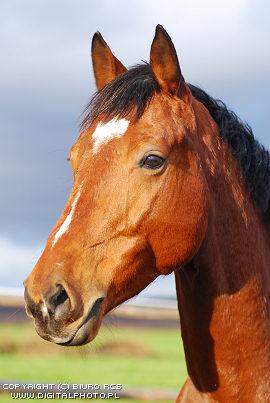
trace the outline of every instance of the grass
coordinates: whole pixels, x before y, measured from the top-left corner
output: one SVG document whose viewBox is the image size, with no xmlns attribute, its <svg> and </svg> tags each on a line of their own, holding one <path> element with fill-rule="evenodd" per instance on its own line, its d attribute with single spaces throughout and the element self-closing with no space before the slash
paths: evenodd
<svg viewBox="0 0 270 403">
<path fill-rule="evenodd" d="M 123 388 L 134 387 L 179 389 L 186 379 L 186 369 L 183 350 L 178 329 L 159 329 L 103 328 L 94 342 L 88 346 L 70 348 L 57 346 L 42 340 L 37 336 L 30 324 L 0 324 L 0 379 L 34 382 L 53 383 L 65 382 L 69 383 L 98 384 L 110 383 L 122 384 Z M 0 395 L 0 403 L 7 402 L 7 395 Z M 123 398 L 120 402 L 126 402 Z"/>
</svg>

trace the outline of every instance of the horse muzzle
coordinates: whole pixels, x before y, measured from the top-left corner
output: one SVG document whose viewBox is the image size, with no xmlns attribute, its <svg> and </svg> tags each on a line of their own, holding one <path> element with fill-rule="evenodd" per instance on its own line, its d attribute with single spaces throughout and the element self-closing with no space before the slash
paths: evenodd
<svg viewBox="0 0 270 403">
<path fill-rule="evenodd" d="M 102 295 L 92 299 L 88 309 L 84 307 L 82 301 L 75 301 L 70 291 L 61 284 L 57 284 L 42 297 L 38 303 L 34 302 L 26 287 L 25 291 L 26 313 L 30 318 L 34 319 L 36 330 L 40 337 L 48 341 L 58 344 L 67 346 L 82 345 L 87 343 L 94 339 L 99 329 L 103 315 L 103 306 L 104 296 Z"/>
</svg>

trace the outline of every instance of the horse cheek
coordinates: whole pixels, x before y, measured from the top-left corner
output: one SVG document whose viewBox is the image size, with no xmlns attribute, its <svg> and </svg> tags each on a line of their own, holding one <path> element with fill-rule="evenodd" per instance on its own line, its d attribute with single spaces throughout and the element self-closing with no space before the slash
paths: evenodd
<svg viewBox="0 0 270 403">
<path fill-rule="evenodd" d="M 163 212 L 162 220 L 159 224 L 155 219 L 155 227 L 148 238 L 156 258 L 156 266 L 160 274 L 169 274 L 177 267 L 183 265 L 193 258 L 199 249 L 205 236 L 208 222 L 208 195 L 204 180 L 199 176 L 189 176 L 186 180 L 182 187 L 188 191 L 182 192 L 181 197 L 172 204 L 170 208 Z"/>
</svg>

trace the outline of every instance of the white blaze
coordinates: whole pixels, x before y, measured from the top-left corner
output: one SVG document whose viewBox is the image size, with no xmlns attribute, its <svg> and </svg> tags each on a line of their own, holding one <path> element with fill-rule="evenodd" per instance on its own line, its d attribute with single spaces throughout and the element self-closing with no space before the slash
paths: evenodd
<svg viewBox="0 0 270 403">
<path fill-rule="evenodd" d="M 59 239 L 68 229 L 72 220 L 72 219 L 75 209 L 77 203 L 81 193 L 82 192 L 78 191 L 72 203 L 72 205 L 69 213 L 66 217 L 64 221 L 56 233 L 53 241 L 52 246 L 54 246 Z"/>
<path fill-rule="evenodd" d="M 128 127 L 129 123 L 129 121 L 125 119 L 121 119 L 113 118 L 113 119 L 106 123 L 101 123 L 103 122 L 98 123 L 98 124 L 92 136 L 93 142 L 94 140 L 93 152 L 96 153 L 101 145 L 109 141 L 114 138 L 118 138 L 122 136 L 126 131 Z"/>
</svg>

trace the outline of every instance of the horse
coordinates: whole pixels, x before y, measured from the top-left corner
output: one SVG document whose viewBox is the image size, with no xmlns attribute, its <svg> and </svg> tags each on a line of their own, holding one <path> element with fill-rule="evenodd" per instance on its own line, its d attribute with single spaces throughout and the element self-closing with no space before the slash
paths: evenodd
<svg viewBox="0 0 270 403">
<path fill-rule="evenodd" d="M 143 63 L 128 69 L 116 58 L 99 32 L 95 33 L 92 42 L 92 61 L 97 90 L 85 110 L 80 136 L 71 149 L 69 157 L 74 177 L 74 183 L 64 210 L 49 236 L 43 253 L 25 282 L 25 297 L 27 314 L 34 320 L 36 330 L 43 339 L 65 346 L 82 345 L 95 339 L 105 314 L 141 291 L 159 276 L 174 273 L 188 378 L 177 398 L 177 402 L 270 402 L 270 269 L 269 203 L 270 193 L 270 161 L 268 151 L 256 140 L 250 127 L 244 123 L 219 100 L 214 99 L 201 89 L 185 82 L 173 42 L 163 27 L 158 24 L 151 47 L 149 63 Z"/>
</svg>

